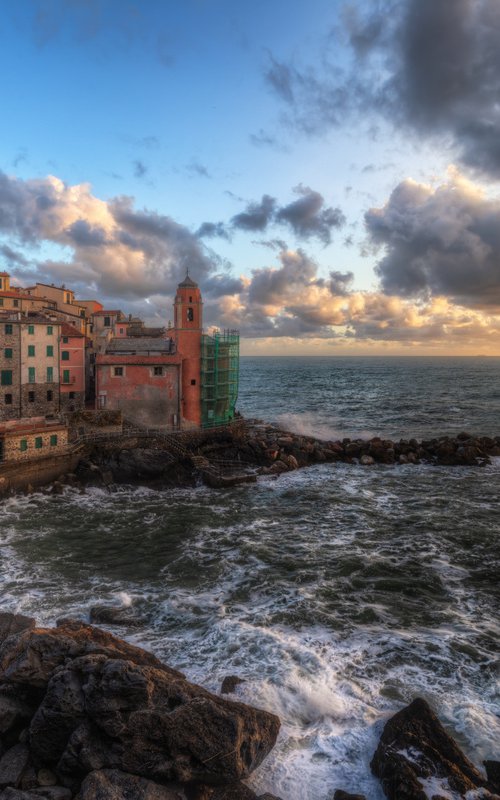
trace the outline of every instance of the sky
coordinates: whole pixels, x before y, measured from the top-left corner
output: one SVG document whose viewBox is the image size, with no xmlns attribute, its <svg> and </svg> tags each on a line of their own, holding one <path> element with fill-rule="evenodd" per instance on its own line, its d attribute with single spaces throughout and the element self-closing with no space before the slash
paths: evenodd
<svg viewBox="0 0 500 800">
<path fill-rule="evenodd" d="M 203 291 L 205 325 L 240 329 L 244 355 L 500 355 L 500 1 L 494 0 L 254 0 L 250 3 L 219 0 L 19 0 L 3 4 L 0 27 L 0 265 L 19 286 L 39 281 L 72 287 L 80 299 L 98 299 L 108 307 L 143 316 L 151 325 L 167 324 L 177 284 L 188 271 Z"/>
</svg>

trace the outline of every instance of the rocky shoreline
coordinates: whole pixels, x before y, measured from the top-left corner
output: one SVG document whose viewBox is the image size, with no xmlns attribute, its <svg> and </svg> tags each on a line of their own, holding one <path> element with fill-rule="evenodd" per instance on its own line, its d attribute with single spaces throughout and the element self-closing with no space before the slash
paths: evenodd
<svg viewBox="0 0 500 800">
<path fill-rule="evenodd" d="M 276 742 L 281 722 L 274 714 L 210 692 L 186 680 L 183 674 L 159 661 L 155 656 L 105 631 L 77 620 L 61 619 L 55 628 L 37 627 L 34 618 L 0 612 L 0 800 L 216 800 L 281 800 L 270 793 L 257 796 L 244 782 L 265 759 Z M 500 800 L 500 762 L 485 762 L 485 776 L 466 758 L 425 701 L 418 698 L 387 721 L 370 765 L 389 800 Z M 370 800 L 361 796 L 337 789 L 333 800 Z M 239 679 L 229 675 L 220 693 L 234 693 Z"/>
<path fill-rule="evenodd" d="M 396 466 L 426 464 L 442 466 L 470 466 L 481 467 L 490 463 L 491 457 L 500 457 L 500 437 L 479 437 L 463 432 L 454 437 L 445 436 L 419 441 L 414 439 L 394 441 L 375 437 L 368 440 L 352 439 L 325 441 L 283 430 L 258 420 L 247 420 L 244 428 L 235 433 L 230 430 L 215 442 L 208 440 L 196 447 L 196 453 L 228 475 L 255 476 L 261 475 L 274 476 L 317 464 L 328 463 L 358 464 L 367 467 L 383 464 Z M 170 485 L 184 486 L 193 485 L 199 477 L 206 478 L 187 458 L 171 458 L 160 441 L 151 446 L 111 448 L 93 447 L 81 460 L 75 474 L 68 478 L 63 476 L 60 484 L 109 486 L 113 484 Z"/>
</svg>

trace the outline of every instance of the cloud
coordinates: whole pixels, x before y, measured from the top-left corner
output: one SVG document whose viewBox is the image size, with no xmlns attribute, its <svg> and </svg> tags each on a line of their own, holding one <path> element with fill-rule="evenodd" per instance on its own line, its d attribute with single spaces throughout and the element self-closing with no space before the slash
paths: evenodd
<svg viewBox="0 0 500 800">
<path fill-rule="evenodd" d="M 275 198 L 265 194 L 259 203 L 255 202 L 249 204 L 245 211 L 233 216 L 231 223 L 234 228 L 249 231 L 264 231 L 273 218 L 275 212 L 276 204 Z"/>
<path fill-rule="evenodd" d="M 203 222 L 195 234 L 199 238 L 213 238 L 217 237 L 229 240 L 230 236 L 223 222 L 214 223 L 208 222 Z"/>
<path fill-rule="evenodd" d="M 134 173 L 134 177 L 141 179 L 146 175 L 148 171 L 148 167 L 140 160 L 138 159 L 133 161 Z"/>
<path fill-rule="evenodd" d="M 210 178 L 212 177 L 205 166 L 197 160 L 193 159 L 190 163 L 185 166 L 185 170 L 190 177 L 199 177 Z"/>
<path fill-rule="evenodd" d="M 500 198 L 490 199 L 480 187 L 468 181 L 455 169 L 450 169 L 447 182 L 435 187 L 407 179 L 396 186 L 385 206 L 370 209 L 364 217 L 371 244 L 384 247 L 384 253 L 376 268 L 384 291 L 410 297 L 444 295 L 463 305 L 482 308 L 500 308 Z"/>
<path fill-rule="evenodd" d="M 317 134 L 344 123 L 348 113 L 355 113 L 371 121 L 379 114 L 396 127 L 409 128 L 417 135 L 438 136 L 441 144 L 450 142 L 463 162 L 496 178 L 500 177 L 500 65 L 500 4 L 495 0 L 410 0 L 398 3 L 387 0 L 378 0 L 373 4 L 351 2 L 343 14 L 342 26 L 318 48 L 321 66 L 304 66 L 278 61 L 271 56 L 265 74 L 268 84 L 289 110 L 288 123 L 310 134 Z M 348 46 L 348 57 L 341 45 L 344 41 Z M 336 55 L 343 51 L 342 62 Z"/>
<path fill-rule="evenodd" d="M 277 222 L 287 222 L 297 236 L 304 239 L 308 239 L 312 236 L 318 237 L 325 245 L 331 243 L 331 232 L 333 228 L 339 229 L 343 226 L 346 220 L 340 208 L 324 207 L 324 198 L 320 193 L 309 188 L 300 185 L 293 190 L 300 195 L 298 199 L 279 210 L 276 215 Z"/>
<path fill-rule="evenodd" d="M 107 202 L 94 196 L 88 183 L 69 187 L 53 175 L 43 179 L 24 180 L 12 178 L 0 172 L 0 233 L 6 240 L 4 247 L 17 252 L 26 246 L 40 249 L 47 243 L 64 248 L 61 259 L 47 259 L 32 263 L 38 279 L 49 282 L 53 280 L 76 284 L 76 289 L 90 296 L 99 294 L 119 298 L 146 298 L 152 294 L 170 295 L 188 269 L 201 283 L 219 271 L 217 260 L 204 248 L 193 233 L 170 217 L 135 207 L 133 197 L 119 196 Z M 14 259 L 4 248 L 3 255 L 13 263 Z"/>
</svg>

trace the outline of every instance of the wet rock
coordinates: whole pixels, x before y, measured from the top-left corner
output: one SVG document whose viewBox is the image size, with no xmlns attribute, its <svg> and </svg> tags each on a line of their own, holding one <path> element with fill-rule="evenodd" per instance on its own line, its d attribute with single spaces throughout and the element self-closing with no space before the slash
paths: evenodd
<svg viewBox="0 0 500 800">
<path fill-rule="evenodd" d="M 28 791 L 17 789 L 11 787 L 6 788 L 0 792 L 0 800 L 40 800 L 39 796 Z"/>
<path fill-rule="evenodd" d="M 57 670 L 48 685 L 46 695 L 31 723 L 30 741 L 34 759 L 49 766 L 56 766 L 58 774 L 76 779 L 97 768 L 116 768 L 156 781 L 201 782 L 215 784 L 234 782 L 249 775 L 262 761 L 274 745 L 279 728 L 279 719 L 273 715 L 240 703 L 223 699 L 189 682 L 172 670 L 168 672 L 101 655 L 88 655 L 76 659 Z"/>
<path fill-rule="evenodd" d="M 131 800 L 181 800 L 179 795 L 176 791 L 146 779 L 114 769 L 108 770 L 97 770 L 90 773 L 85 779 L 75 800 L 123 800 L 127 798 Z"/>
<path fill-rule="evenodd" d="M 32 793 L 37 796 L 41 800 L 71 800 L 72 794 L 71 790 L 65 786 L 55 785 L 45 786 L 32 789 Z"/>
<path fill-rule="evenodd" d="M 79 621 L 66 619 L 58 621 L 58 628 L 33 628 L 24 630 L 17 636 L 6 639 L 0 646 L 0 679 L 11 683 L 44 688 L 47 684 L 55 669 L 69 659 L 73 659 L 86 654 L 103 654 L 109 659 L 124 658 L 141 665 L 148 665 L 176 676 L 182 676 L 178 672 L 162 664 L 154 655 L 127 643 L 109 633 Z"/>
<path fill-rule="evenodd" d="M 221 694 L 229 693 L 233 693 L 236 687 L 241 684 L 245 682 L 244 679 L 238 677 L 238 676 L 231 675 L 225 677 L 222 682 L 220 690 Z"/>
<path fill-rule="evenodd" d="M 4 612 L 0 612 L 0 645 L 7 639 L 12 636 L 19 634 L 23 631 L 31 629 L 35 627 L 36 623 L 35 619 L 24 615 Z"/>
<path fill-rule="evenodd" d="M 488 788 L 492 791 L 500 793 L 500 761 L 487 760 L 483 762 L 486 771 L 488 782 Z"/>
<path fill-rule="evenodd" d="M 91 607 L 89 613 L 90 622 L 93 623 L 113 625 L 133 627 L 138 627 L 143 623 L 137 616 L 135 616 L 130 608 L 121 606 L 108 606 L 103 604 L 97 605 Z"/>
<path fill-rule="evenodd" d="M 17 742 L 22 731 L 28 724 L 38 704 L 39 697 L 30 698 L 26 692 L 20 691 L 16 691 L 15 687 L 9 686 L 4 684 L 0 686 L 0 737 L 4 745 L 8 746 L 13 745 Z"/>
<path fill-rule="evenodd" d="M 388 721 L 385 726 L 377 749 L 371 763 L 372 772 L 381 780 L 382 786 L 388 800 L 425 800 L 428 796 L 425 790 L 426 781 L 432 779 L 432 793 L 437 797 L 441 786 L 443 795 L 455 792 L 462 796 L 467 792 L 484 786 L 485 782 L 480 773 L 461 751 L 455 742 L 446 732 L 426 701 L 418 698 Z"/>
<path fill-rule="evenodd" d="M 30 759 L 30 752 L 27 746 L 23 744 L 17 744 L 5 752 L 0 760 L 0 789 L 10 786 L 16 788 L 20 785 L 22 775 L 27 766 Z"/>
<path fill-rule="evenodd" d="M 280 798 L 268 793 L 259 796 L 248 787 L 240 783 L 231 786 L 223 787 L 216 789 L 209 799 L 212 800 L 280 800 Z"/>
<path fill-rule="evenodd" d="M 364 795 L 348 793 L 342 790 L 336 790 L 333 797 L 333 800 L 366 800 Z"/>
<path fill-rule="evenodd" d="M 370 466 L 374 464 L 375 464 L 375 460 L 372 456 L 368 455 L 362 455 L 360 458 L 360 464 L 364 466 Z"/>
<path fill-rule="evenodd" d="M 38 786 L 42 787 L 46 787 L 53 786 L 57 784 L 57 776 L 50 770 L 41 768 L 38 772 L 37 775 Z"/>
</svg>

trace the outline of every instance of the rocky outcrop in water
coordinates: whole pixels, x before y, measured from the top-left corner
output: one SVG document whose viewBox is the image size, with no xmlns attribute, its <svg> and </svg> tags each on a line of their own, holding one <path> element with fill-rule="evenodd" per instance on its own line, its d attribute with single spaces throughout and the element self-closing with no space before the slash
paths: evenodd
<svg viewBox="0 0 500 800">
<path fill-rule="evenodd" d="M 377 749 L 371 763 L 371 770 L 381 781 L 387 800 L 427 800 L 431 798 L 438 800 L 443 797 L 464 798 L 475 797 L 484 800 L 500 800 L 493 786 L 466 757 L 452 738 L 447 733 L 430 707 L 423 699 L 418 698 L 399 712 L 386 723 Z M 480 790 L 479 794 L 472 794 Z"/>
<path fill-rule="evenodd" d="M 192 797 L 226 800 L 257 797 L 241 783 L 262 762 L 275 743 L 280 724 L 277 716 L 242 703 L 224 699 L 188 681 L 181 673 L 161 663 L 155 656 L 91 625 L 63 619 L 56 628 L 39 628 L 31 618 L 2 614 L 0 618 L 0 786 L 0 800 L 69 800 L 76 795 L 79 800 L 178 800 L 187 788 Z"/>
</svg>

